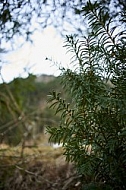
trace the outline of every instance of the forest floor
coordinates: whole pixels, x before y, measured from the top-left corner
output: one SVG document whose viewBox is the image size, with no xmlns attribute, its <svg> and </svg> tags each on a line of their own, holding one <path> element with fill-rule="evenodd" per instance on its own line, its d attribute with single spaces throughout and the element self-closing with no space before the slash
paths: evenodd
<svg viewBox="0 0 126 190">
<path fill-rule="evenodd" d="M 77 174 L 73 164 L 71 163 L 66 162 L 65 158 L 63 154 L 63 150 L 60 146 L 60 148 L 54 148 L 50 146 L 28 146 L 24 147 L 20 146 L 16 147 L 12 147 L 5 145 L 1 144 L 3 145 L 0 145 L 0 190 L 56 190 L 80 190 L 81 186 L 81 183 L 78 175 Z"/>
</svg>

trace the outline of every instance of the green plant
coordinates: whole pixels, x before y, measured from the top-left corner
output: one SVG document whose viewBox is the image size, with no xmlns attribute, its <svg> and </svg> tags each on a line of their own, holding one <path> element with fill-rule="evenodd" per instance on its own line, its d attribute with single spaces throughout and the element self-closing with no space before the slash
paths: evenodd
<svg viewBox="0 0 126 190">
<path fill-rule="evenodd" d="M 69 52 L 73 52 L 72 62 L 70 63 L 74 65 L 75 70 L 63 69 L 62 78 L 63 76 L 63 85 L 71 95 L 72 99 L 72 106 L 63 99 L 61 98 L 60 94 L 54 91 L 50 93 L 48 100 L 50 107 L 55 108 L 57 113 L 61 113 L 61 119 L 59 127 L 47 127 L 47 130 L 50 134 L 50 141 L 61 143 L 63 143 L 64 153 L 68 161 L 74 162 L 77 167 L 79 173 L 82 175 L 83 183 L 89 184 L 92 182 L 107 186 L 114 189 L 126 189 L 126 80 L 126 35 L 125 37 L 126 31 L 122 28 L 120 32 L 118 26 L 113 22 L 105 8 L 100 6 L 98 3 L 91 3 L 90 0 L 82 10 L 82 12 L 89 22 L 90 31 L 87 37 L 83 37 L 83 39 L 77 39 L 76 36 L 67 36 L 65 46 Z M 122 20 L 124 14 L 122 12 L 121 19 Z"/>
</svg>

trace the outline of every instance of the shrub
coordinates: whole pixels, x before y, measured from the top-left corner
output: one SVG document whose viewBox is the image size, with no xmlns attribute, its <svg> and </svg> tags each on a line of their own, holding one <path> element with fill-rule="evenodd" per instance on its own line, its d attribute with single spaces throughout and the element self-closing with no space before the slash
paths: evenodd
<svg viewBox="0 0 126 190">
<path fill-rule="evenodd" d="M 90 0 L 82 10 L 82 12 L 89 23 L 90 28 L 88 36 L 79 39 L 75 36 L 67 36 L 65 46 L 69 52 L 73 53 L 71 64 L 74 66 L 75 70 L 65 69 L 62 70 L 63 84 L 65 88 L 71 94 L 72 100 L 72 106 L 63 99 L 60 94 L 54 91 L 50 93 L 48 100 L 50 107 L 55 108 L 56 112 L 61 114 L 61 120 L 58 127 L 48 127 L 47 130 L 50 134 L 50 141 L 61 143 L 63 143 L 64 153 L 68 161 L 74 162 L 79 172 L 82 176 L 83 183 L 86 184 L 94 183 L 114 189 L 126 189 L 126 50 L 125 46 L 126 40 L 125 36 L 126 32 L 122 27 L 120 32 L 116 22 L 113 23 L 105 8 L 100 6 L 98 3 L 91 3 Z M 121 21 L 124 14 L 122 13 Z M 91 189 L 89 184 L 89 189 Z"/>
</svg>

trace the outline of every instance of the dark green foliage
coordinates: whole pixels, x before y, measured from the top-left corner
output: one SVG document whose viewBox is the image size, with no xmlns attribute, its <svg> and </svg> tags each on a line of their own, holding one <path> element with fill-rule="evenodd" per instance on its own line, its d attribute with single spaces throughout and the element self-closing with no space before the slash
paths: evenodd
<svg viewBox="0 0 126 190">
<path fill-rule="evenodd" d="M 88 189 L 96 189 L 105 186 L 105 189 L 126 189 L 126 47 L 125 49 L 126 41 L 126 32 L 122 26 L 121 32 L 118 28 L 104 7 L 97 3 L 92 4 L 90 0 L 82 10 L 85 17 L 88 18 L 90 30 L 89 35 L 80 40 L 73 36 L 67 36 L 66 45 L 68 51 L 73 52 L 72 62 L 70 63 L 74 65 L 75 70 L 63 70 L 63 85 L 71 95 L 72 99 L 72 105 L 71 105 L 61 98 L 60 94 L 55 92 L 50 93 L 48 101 L 49 101 L 51 107 L 55 108 L 57 113 L 61 113 L 61 119 L 59 124 L 59 128 L 55 127 L 48 127 L 47 131 L 51 134 L 50 141 L 62 142 L 65 151 L 66 159 L 75 163 L 79 172 L 82 176 L 82 182 L 85 184 L 89 184 L 92 182 L 93 186 L 90 184 Z M 84 189 L 87 189 L 85 185 Z"/>
</svg>

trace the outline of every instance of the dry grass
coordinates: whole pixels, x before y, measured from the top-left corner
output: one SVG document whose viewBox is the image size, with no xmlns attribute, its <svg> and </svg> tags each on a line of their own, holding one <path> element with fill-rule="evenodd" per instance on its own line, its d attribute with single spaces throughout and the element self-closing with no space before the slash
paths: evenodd
<svg viewBox="0 0 126 190">
<path fill-rule="evenodd" d="M 10 147 L 6 145 L 1 145 L 0 150 L 0 189 L 3 190 L 19 190 L 17 189 L 24 190 L 48 190 L 75 190 L 73 189 L 79 190 L 80 188 L 80 184 L 79 179 L 74 168 L 72 164 L 68 164 L 65 160 L 64 156 L 63 155 L 63 149 L 61 148 L 54 149 L 53 147 L 49 146 L 45 146 L 27 147 L 23 148 L 23 155 L 22 152 L 22 146 L 18 147 Z"/>
</svg>

